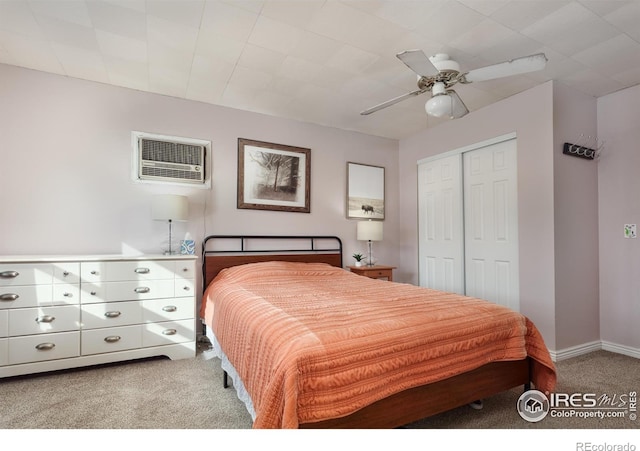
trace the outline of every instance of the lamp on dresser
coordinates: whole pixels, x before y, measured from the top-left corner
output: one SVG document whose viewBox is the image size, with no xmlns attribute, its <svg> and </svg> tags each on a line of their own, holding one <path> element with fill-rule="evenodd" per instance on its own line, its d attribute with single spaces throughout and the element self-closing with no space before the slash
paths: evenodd
<svg viewBox="0 0 640 451">
<path fill-rule="evenodd" d="M 383 238 L 383 223 L 380 221 L 367 220 L 369 221 L 361 221 L 357 223 L 357 240 L 368 242 L 368 254 L 367 265 L 371 266 L 374 265 L 372 250 L 372 241 L 381 241 Z"/>
<path fill-rule="evenodd" d="M 169 194 L 161 194 L 159 195 L 154 195 L 152 202 L 152 218 L 155 220 L 168 221 L 169 225 L 169 246 L 165 254 L 171 255 L 175 253 L 172 248 L 172 221 L 186 221 L 188 217 L 188 198 L 185 196 Z"/>
</svg>

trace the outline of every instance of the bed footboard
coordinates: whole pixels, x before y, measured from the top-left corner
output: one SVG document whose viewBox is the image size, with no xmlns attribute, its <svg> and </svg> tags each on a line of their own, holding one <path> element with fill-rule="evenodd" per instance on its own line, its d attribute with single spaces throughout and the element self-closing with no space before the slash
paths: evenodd
<svg viewBox="0 0 640 451">
<path fill-rule="evenodd" d="M 490 363 L 472 371 L 437 382 L 407 390 L 369 405 L 346 417 L 314 423 L 301 424 L 299 428 L 395 428 L 440 413 L 447 411 L 519 386 L 530 386 L 531 378 L 531 358 L 522 360 Z"/>
</svg>

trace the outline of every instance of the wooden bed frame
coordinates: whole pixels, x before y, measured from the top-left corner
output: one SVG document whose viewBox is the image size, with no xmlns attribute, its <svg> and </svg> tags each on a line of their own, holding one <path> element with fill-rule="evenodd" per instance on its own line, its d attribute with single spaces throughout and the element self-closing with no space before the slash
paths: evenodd
<svg viewBox="0 0 640 451">
<path fill-rule="evenodd" d="M 318 422 L 301 424 L 299 428 L 395 428 L 440 413 L 447 411 L 519 386 L 529 389 L 536 364 L 530 357 L 522 360 L 490 363 L 472 371 L 430 384 L 406 390 L 371 404 L 345 417 Z M 219 271 L 225 268 L 254 262 L 275 261 L 318 262 L 327 263 L 333 266 L 342 267 L 342 243 L 339 237 L 331 236 L 269 236 L 247 235 L 212 235 L 205 238 L 202 245 L 203 269 L 203 292 Z M 252 246 L 258 243 L 270 243 L 276 243 L 277 247 Z M 211 245 L 216 242 L 224 242 L 228 245 L 220 248 Z M 317 245 L 322 242 L 326 245 Z M 327 246 L 326 243 L 335 243 Z"/>
</svg>

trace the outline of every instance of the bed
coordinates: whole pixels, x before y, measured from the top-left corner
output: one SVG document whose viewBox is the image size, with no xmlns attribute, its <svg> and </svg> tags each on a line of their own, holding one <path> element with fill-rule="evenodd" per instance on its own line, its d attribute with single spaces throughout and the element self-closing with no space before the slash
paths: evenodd
<svg viewBox="0 0 640 451">
<path fill-rule="evenodd" d="M 203 239 L 203 296 L 200 314 L 205 332 L 222 364 L 254 420 L 254 428 L 388 428 L 397 427 L 520 386 L 551 392 L 556 384 L 555 367 L 540 334 L 533 323 L 518 313 L 489 302 L 407 284 L 370 279 L 342 269 L 342 242 L 337 236 L 256 236 L 212 235 Z"/>
</svg>

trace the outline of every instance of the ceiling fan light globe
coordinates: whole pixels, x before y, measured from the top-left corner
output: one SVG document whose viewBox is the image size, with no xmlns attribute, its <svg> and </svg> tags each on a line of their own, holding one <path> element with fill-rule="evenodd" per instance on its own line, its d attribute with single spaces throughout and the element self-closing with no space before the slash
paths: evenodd
<svg viewBox="0 0 640 451">
<path fill-rule="evenodd" d="M 447 118 L 452 116 L 453 110 L 453 104 L 452 100 L 450 96 L 446 94 L 442 94 L 440 95 L 436 95 L 432 97 L 426 102 L 425 107 L 426 113 L 431 116 L 442 118 Z"/>
</svg>

